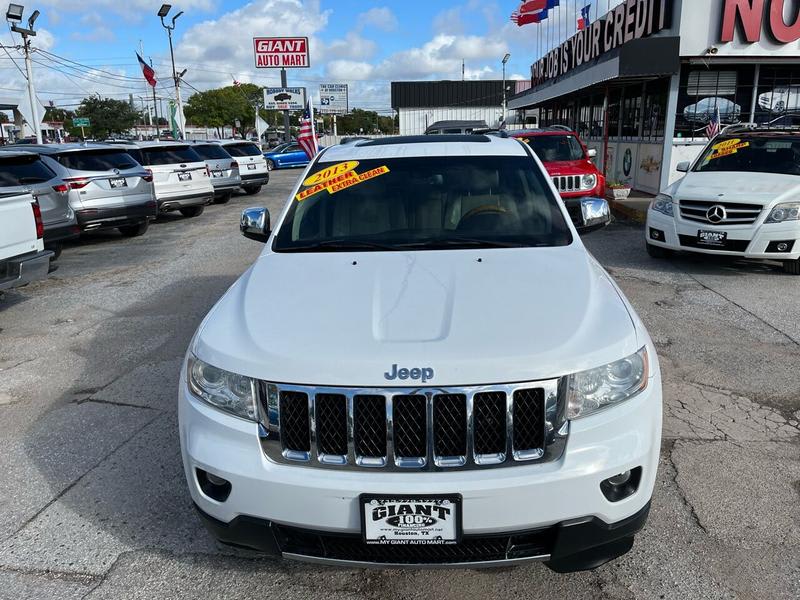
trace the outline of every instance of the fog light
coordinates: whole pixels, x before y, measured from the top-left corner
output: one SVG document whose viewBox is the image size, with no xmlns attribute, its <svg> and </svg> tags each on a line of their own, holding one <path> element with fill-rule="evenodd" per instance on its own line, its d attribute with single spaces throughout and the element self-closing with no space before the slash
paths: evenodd
<svg viewBox="0 0 800 600">
<path fill-rule="evenodd" d="M 226 501 L 230 494 L 232 489 L 231 483 L 225 479 L 201 469 L 197 468 L 196 473 L 198 483 L 201 490 L 208 497 L 218 502 L 222 502 Z"/>
<path fill-rule="evenodd" d="M 777 246 L 778 251 L 783 252 L 785 252 L 788 248 L 788 244 L 784 242 L 780 243 Z"/>
<path fill-rule="evenodd" d="M 664 232 L 660 230 L 654 228 L 650 228 L 650 238 L 657 241 L 665 241 L 665 239 Z"/>
<path fill-rule="evenodd" d="M 767 247 L 766 252 L 770 252 L 787 253 L 792 252 L 793 248 L 795 244 L 795 240 L 776 240 L 770 242 Z"/>
<path fill-rule="evenodd" d="M 638 489 L 641 480 L 642 470 L 641 466 L 613 476 L 601 482 L 600 487 L 603 494 L 610 502 L 618 502 L 634 494 Z"/>
</svg>

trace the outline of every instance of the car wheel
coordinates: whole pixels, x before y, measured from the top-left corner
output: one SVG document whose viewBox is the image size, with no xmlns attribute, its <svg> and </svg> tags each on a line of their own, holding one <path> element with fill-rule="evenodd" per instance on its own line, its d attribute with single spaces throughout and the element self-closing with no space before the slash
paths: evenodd
<svg viewBox="0 0 800 600">
<path fill-rule="evenodd" d="M 268 171 L 274 170 L 275 168 L 275 164 L 273 160 L 267 158 L 266 163 Z"/>
<path fill-rule="evenodd" d="M 647 243 L 646 247 L 648 255 L 652 258 L 658 259 L 662 259 L 667 258 L 672 255 L 672 251 L 668 249 Z"/>
<path fill-rule="evenodd" d="M 149 226 L 149 221 L 145 220 L 146 221 L 133 225 L 123 226 L 118 228 L 121 234 L 126 237 L 135 237 L 143 235 L 147 230 Z"/>
<path fill-rule="evenodd" d="M 229 202 L 232 196 L 232 192 L 228 192 L 220 196 L 215 196 L 213 200 L 214 204 L 224 204 Z"/>
<path fill-rule="evenodd" d="M 202 214 L 204 210 L 204 206 L 193 206 L 191 207 L 183 208 L 179 209 L 183 216 L 189 218 L 198 216 Z"/>
<path fill-rule="evenodd" d="M 794 275 L 800 275 L 800 258 L 795 260 L 783 261 L 783 269 L 786 273 Z"/>
<path fill-rule="evenodd" d="M 256 194 L 261 191 L 262 187 L 261 185 L 256 185 L 254 186 L 243 186 L 243 189 L 247 195 L 252 195 Z"/>
</svg>

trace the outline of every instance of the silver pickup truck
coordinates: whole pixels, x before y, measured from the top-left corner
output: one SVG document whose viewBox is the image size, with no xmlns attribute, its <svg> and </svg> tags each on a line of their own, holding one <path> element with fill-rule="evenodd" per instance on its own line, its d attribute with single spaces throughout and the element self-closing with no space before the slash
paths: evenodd
<svg viewBox="0 0 800 600">
<path fill-rule="evenodd" d="M 21 286 L 47 276 L 50 262 L 53 252 L 44 250 L 43 240 L 44 228 L 39 205 L 28 191 L 23 193 L 0 194 L 0 290 Z"/>
</svg>

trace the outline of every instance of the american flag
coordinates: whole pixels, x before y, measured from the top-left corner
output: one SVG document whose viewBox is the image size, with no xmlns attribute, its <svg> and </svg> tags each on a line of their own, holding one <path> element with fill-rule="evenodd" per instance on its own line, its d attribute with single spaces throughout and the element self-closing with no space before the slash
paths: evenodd
<svg viewBox="0 0 800 600">
<path fill-rule="evenodd" d="M 313 119 L 313 108 L 309 97 L 300 122 L 300 126 L 299 133 L 297 137 L 298 142 L 311 161 L 319 151 Z"/>
<path fill-rule="evenodd" d="M 706 136 L 710 139 L 716 136 L 720 131 L 720 126 L 721 118 L 720 114 L 719 107 L 717 106 L 706 128 Z"/>
</svg>

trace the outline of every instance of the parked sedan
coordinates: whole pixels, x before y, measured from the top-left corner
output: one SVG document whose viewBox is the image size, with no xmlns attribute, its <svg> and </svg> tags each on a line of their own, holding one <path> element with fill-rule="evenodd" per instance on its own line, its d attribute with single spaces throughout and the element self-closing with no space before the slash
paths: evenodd
<svg viewBox="0 0 800 600">
<path fill-rule="evenodd" d="M 305 152 L 297 142 L 291 142 L 280 145 L 271 151 L 264 154 L 267 164 L 269 170 L 292 167 L 304 167 L 309 163 L 309 159 Z M 324 149 L 320 146 L 320 150 Z"/>
</svg>

